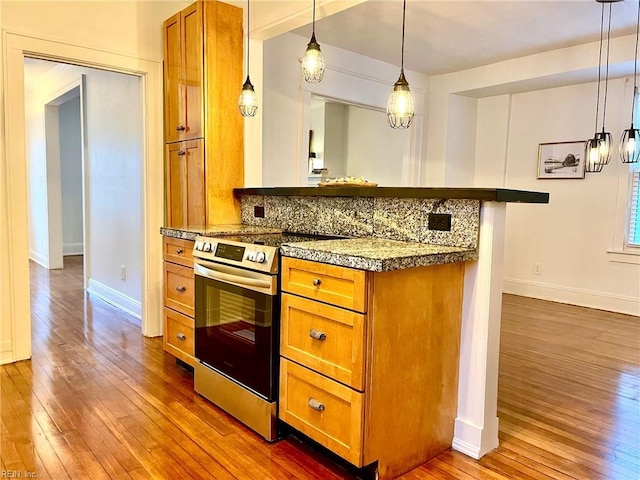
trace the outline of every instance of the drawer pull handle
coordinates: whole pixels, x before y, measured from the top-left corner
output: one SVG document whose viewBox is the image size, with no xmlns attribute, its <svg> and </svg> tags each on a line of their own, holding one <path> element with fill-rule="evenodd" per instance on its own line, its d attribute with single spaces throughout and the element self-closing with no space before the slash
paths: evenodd
<svg viewBox="0 0 640 480">
<path fill-rule="evenodd" d="M 181 125 L 179 125 L 176 127 L 176 131 L 185 131 L 186 129 L 186 127 Z"/>
<path fill-rule="evenodd" d="M 181 293 L 184 293 L 186 291 L 186 287 L 181 285 L 180 285 L 176 287 L 176 290 Z"/>
<path fill-rule="evenodd" d="M 178 156 L 182 156 L 186 155 L 186 151 L 183 150 L 179 150 L 177 153 Z"/>
<path fill-rule="evenodd" d="M 326 340 L 326 335 L 325 333 L 312 328 L 309 332 L 309 336 L 317 340 L 321 341 Z"/>
<path fill-rule="evenodd" d="M 313 283 L 314 286 L 319 286 L 321 283 L 321 279 L 317 278 L 314 278 L 312 283 Z"/>
<path fill-rule="evenodd" d="M 186 340 L 186 336 L 182 333 L 179 333 L 176 335 L 177 339 L 182 341 Z"/>
<path fill-rule="evenodd" d="M 179 249 L 176 249 L 176 254 L 180 255 L 181 254 L 185 251 L 181 248 L 177 248 Z"/>
<path fill-rule="evenodd" d="M 325 410 L 325 408 L 324 404 L 317 400 L 313 398 L 310 398 L 308 403 L 309 407 L 315 410 L 320 412 Z"/>
</svg>

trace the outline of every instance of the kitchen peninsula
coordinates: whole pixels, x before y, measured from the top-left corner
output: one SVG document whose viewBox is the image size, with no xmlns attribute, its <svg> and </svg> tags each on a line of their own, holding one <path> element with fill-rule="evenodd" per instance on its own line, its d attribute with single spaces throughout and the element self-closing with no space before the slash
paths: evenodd
<svg viewBox="0 0 640 480">
<path fill-rule="evenodd" d="M 280 418 L 358 467 L 378 461 L 380 478 L 393 478 L 450 446 L 476 458 L 497 446 L 497 359 L 499 340 L 504 222 L 506 202 L 548 203 L 548 194 L 502 189 L 465 189 L 334 187 L 323 188 L 271 188 L 237 189 L 233 192 L 241 204 L 242 229 L 269 229 L 345 237 L 340 239 L 286 243 L 282 245 L 282 309 Z M 344 340 L 335 351 L 320 355 L 322 341 L 331 336 Z M 163 229 L 163 235 L 189 238 L 189 230 Z M 306 328 L 317 335 L 299 333 Z M 398 448 L 389 451 L 389 441 Z"/>
<path fill-rule="evenodd" d="M 452 447 L 477 459 L 498 446 L 497 389 L 502 291 L 505 217 L 507 203 L 547 204 L 550 196 L 546 193 L 495 188 L 311 187 L 235 188 L 234 193 L 241 203 L 242 222 L 249 225 L 277 227 L 300 232 L 321 233 L 353 237 L 368 237 L 467 249 L 464 268 L 457 390 L 457 406 Z M 338 252 L 309 251 L 309 245 L 282 246 L 283 255 L 304 258 L 318 254 L 325 262 Z M 380 253 L 367 249 L 352 255 L 351 260 L 362 260 Z M 410 255 L 397 264 L 398 268 L 415 266 Z M 457 261 L 449 257 L 442 261 Z"/>
</svg>

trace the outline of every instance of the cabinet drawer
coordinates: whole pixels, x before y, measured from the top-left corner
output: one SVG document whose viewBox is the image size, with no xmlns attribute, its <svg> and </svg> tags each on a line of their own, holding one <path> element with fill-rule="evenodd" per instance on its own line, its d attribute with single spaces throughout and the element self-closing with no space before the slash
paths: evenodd
<svg viewBox="0 0 640 480">
<path fill-rule="evenodd" d="M 366 275 L 365 271 L 304 260 L 284 257 L 282 261 L 282 290 L 302 296 L 334 305 L 365 313 L 366 299 Z"/>
<path fill-rule="evenodd" d="M 279 416 L 282 420 L 356 466 L 362 466 L 363 410 L 363 395 L 349 388 L 301 366 L 282 358 L 280 370 L 280 397 Z"/>
<path fill-rule="evenodd" d="M 165 307 L 164 310 L 164 331 L 163 344 L 164 350 L 192 366 L 194 365 L 194 321 L 193 319 Z"/>
<path fill-rule="evenodd" d="M 365 315 L 285 293 L 282 295 L 281 354 L 286 357 L 363 392 L 365 329 Z"/>
<path fill-rule="evenodd" d="M 192 240 L 186 240 L 169 237 L 164 237 L 163 246 L 163 260 L 180 264 L 184 266 L 193 268 L 193 258 L 192 254 L 194 243 Z"/>
<path fill-rule="evenodd" d="M 164 264 L 164 304 L 169 307 L 182 313 L 188 316 L 194 317 L 194 275 L 193 270 L 194 269 L 166 262 Z"/>
</svg>

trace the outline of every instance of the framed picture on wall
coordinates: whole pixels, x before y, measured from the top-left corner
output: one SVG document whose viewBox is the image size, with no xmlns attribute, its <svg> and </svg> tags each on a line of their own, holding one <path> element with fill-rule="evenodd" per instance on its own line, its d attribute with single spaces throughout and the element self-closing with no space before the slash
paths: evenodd
<svg viewBox="0 0 640 480">
<path fill-rule="evenodd" d="M 583 179 L 585 175 L 585 164 L 584 159 L 585 141 L 571 141 L 573 142 L 539 143 L 538 169 L 537 176 L 538 179 Z"/>
</svg>

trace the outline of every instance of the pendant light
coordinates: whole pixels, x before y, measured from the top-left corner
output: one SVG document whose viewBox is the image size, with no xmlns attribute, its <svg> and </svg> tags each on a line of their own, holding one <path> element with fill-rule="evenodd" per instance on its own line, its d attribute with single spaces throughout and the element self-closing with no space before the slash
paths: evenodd
<svg viewBox="0 0 640 480">
<path fill-rule="evenodd" d="M 597 173 L 601 172 L 604 165 L 606 157 L 610 156 L 611 134 L 604 131 L 605 112 L 603 115 L 602 131 L 598 133 L 598 124 L 602 62 L 603 33 L 604 29 L 604 2 L 600 2 L 602 5 L 599 52 L 598 63 L 598 76 L 596 106 L 595 130 L 594 137 L 587 141 L 585 149 L 585 171 L 588 173 Z M 606 110 L 606 89 L 605 96 L 603 110 Z M 608 73 L 608 60 L 607 62 L 607 75 Z M 609 17 L 609 29 L 610 27 L 610 15 Z"/>
<path fill-rule="evenodd" d="M 323 56 L 320 47 L 315 38 L 315 0 L 313 0 L 312 27 L 312 35 L 310 41 L 307 46 L 302 62 L 302 71 L 305 81 L 309 83 L 319 83 L 323 78 L 325 66 Z"/>
<path fill-rule="evenodd" d="M 252 117 L 256 114 L 258 107 L 257 97 L 253 86 L 250 80 L 249 71 L 249 19 L 250 15 L 249 4 L 249 0 L 247 0 L 247 76 L 238 100 L 238 105 L 241 115 L 245 117 Z"/>
<path fill-rule="evenodd" d="M 637 74 L 638 52 L 638 42 L 640 30 L 640 0 L 638 2 L 637 16 L 636 35 L 634 63 L 634 80 L 630 128 L 623 131 L 620 142 L 620 158 L 623 163 L 635 163 L 640 162 L 640 130 L 634 127 L 635 108 L 638 100 L 638 90 L 636 82 Z"/>
<path fill-rule="evenodd" d="M 403 0 L 402 42 L 401 57 L 401 70 L 400 75 L 393 88 L 388 100 L 386 111 L 389 125 L 395 129 L 405 129 L 410 127 L 414 116 L 414 107 L 413 100 L 408 83 L 404 75 L 404 51 L 405 29 L 406 5 L 406 0 Z"/>
</svg>

